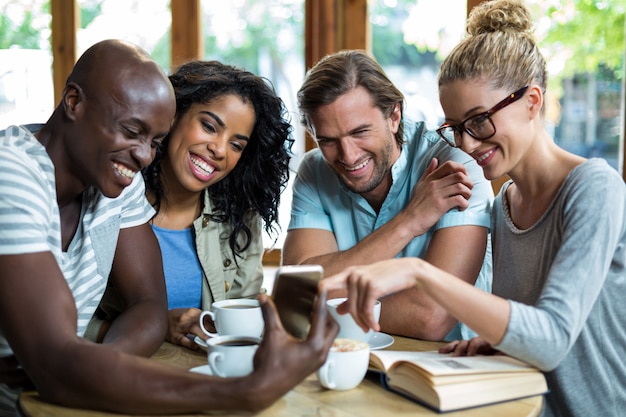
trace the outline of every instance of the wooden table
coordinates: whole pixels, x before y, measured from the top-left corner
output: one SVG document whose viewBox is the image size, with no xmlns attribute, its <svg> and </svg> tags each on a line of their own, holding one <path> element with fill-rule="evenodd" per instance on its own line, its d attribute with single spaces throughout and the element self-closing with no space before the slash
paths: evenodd
<svg viewBox="0 0 626 417">
<path fill-rule="evenodd" d="M 289 417 L 308 417 L 312 416 L 329 417 L 376 417 L 388 415 L 397 416 L 435 416 L 439 414 L 403 397 L 383 389 L 378 380 L 367 377 L 357 388 L 346 391 L 335 391 L 322 389 L 314 373 L 269 408 L 257 414 L 242 412 L 188 414 L 181 417 L 214 415 L 272 417 L 282 416 Z M 442 414 L 447 417 L 469 416 L 492 417 L 531 417 L 539 415 L 544 399 L 540 396 L 518 400 L 489 406 Z M 22 393 L 19 400 L 22 413 L 27 417 L 104 417 L 121 416 L 116 414 L 61 407 L 42 401 L 35 392 Z M 206 364 L 206 356 L 203 352 L 199 353 L 165 342 L 152 359 L 187 369 Z M 394 336 L 395 343 L 387 349 L 394 350 L 435 350 L 441 343 L 429 342 Z"/>
</svg>

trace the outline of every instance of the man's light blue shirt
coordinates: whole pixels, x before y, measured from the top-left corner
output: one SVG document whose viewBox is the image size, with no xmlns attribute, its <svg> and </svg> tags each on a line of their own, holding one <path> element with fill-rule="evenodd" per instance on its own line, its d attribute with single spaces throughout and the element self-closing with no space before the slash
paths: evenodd
<svg viewBox="0 0 626 417">
<path fill-rule="evenodd" d="M 410 201 L 414 186 L 419 180 L 433 158 L 437 158 L 440 164 L 451 159 L 465 164 L 469 175 L 474 183 L 469 207 L 463 211 L 453 209 L 444 214 L 428 232 L 414 238 L 396 257 L 424 257 L 433 234 L 438 229 L 462 225 L 474 225 L 489 228 L 493 193 L 490 182 L 485 179 L 482 170 L 473 159 L 459 149 L 452 148 L 441 140 L 435 132 L 428 131 L 423 123 L 405 122 L 404 140 L 401 153 L 391 170 L 393 184 L 378 214 L 361 195 L 349 190 L 325 161 L 319 149 L 313 149 L 305 154 L 299 166 L 293 187 L 291 218 L 288 229 L 311 228 L 327 230 L 334 233 L 340 251 L 349 249 L 398 214 Z M 487 292 L 491 292 L 491 251 L 489 243 L 483 265 L 475 286 Z M 456 327 L 446 336 L 446 340 L 468 339 L 476 335 L 468 327 L 460 325 Z"/>
</svg>

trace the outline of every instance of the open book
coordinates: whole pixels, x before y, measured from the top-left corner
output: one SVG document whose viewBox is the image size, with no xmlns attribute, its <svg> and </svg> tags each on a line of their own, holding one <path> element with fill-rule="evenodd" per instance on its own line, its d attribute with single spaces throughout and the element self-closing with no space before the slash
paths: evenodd
<svg viewBox="0 0 626 417">
<path fill-rule="evenodd" d="M 435 351 L 420 352 L 379 350 L 370 352 L 370 369 L 384 374 L 383 383 L 389 390 L 397 392 L 440 412 L 455 410 L 479 406 L 542 394 L 548 391 L 547 384 L 544 376 L 539 370 L 513 358 L 504 355 L 455 357 L 450 354 L 440 354 Z"/>
</svg>

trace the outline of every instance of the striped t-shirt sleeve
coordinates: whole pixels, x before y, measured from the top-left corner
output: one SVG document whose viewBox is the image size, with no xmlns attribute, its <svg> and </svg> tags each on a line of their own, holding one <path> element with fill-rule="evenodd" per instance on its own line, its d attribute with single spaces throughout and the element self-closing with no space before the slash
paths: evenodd
<svg viewBox="0 0 626 417">
<path fill-rule="evenodd" d="M 134 178 L 132 184 L 123 191 L 123 201 L 121 223 L 121 228 L 127 228 L 137 226 L 148 222 L 154 214 L 154 210 L 145 196 L 145 185 L 141 173 L 137 173 Z"/>
<path fill-rule="evenodd" d="M 49 177 L 53 175 L 51 166 L 39 165 L 33 159 L 33 155 L 22 149 L 10 146 L 0 146 L 0 254 L 13 254 L 51 251 L 55 244 L 50 239 L 60 238 L 60 228 L 58 216 L 54 214 L 56 205 L 55 197 L 56 193 L 54 189 L 50 189 Z"/>
</svg>

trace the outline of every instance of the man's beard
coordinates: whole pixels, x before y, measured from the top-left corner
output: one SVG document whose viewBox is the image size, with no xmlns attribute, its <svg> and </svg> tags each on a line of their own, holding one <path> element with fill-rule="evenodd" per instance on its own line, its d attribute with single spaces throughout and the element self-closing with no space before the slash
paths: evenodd
<svg viewBox="0 0 626 417">
<path fill-rule="evenodd" d="M 370 162 L 375 164 L 372 176 L 365 183 L 361 182 L 353 184 L 347 182 L 343 175 L 339 175 L 341 182 L 351 191 L 355 193 L 362 194 L 368 193 L 376 189 L 382 182 L 388 173 L 390 174 L 391 166 L 391 161 L 393 150 L 393 146 L 395 146 L 395 141 L 393 141 L 393 136 L 391 136 L 392 140 L 381 150 L 380 158 L 372 157 Z"/>
</svg>

